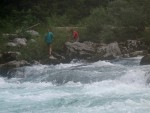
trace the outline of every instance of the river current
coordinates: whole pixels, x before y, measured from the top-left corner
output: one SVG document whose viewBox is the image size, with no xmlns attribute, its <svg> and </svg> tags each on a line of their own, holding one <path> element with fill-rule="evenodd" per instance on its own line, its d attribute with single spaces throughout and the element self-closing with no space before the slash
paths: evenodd
<svg viewBox="0 0 150 113">
<path fill-rule="evenodd" d="M 111 61 L 100 61 L 92 63 L 88 63 L 84 61 L 79 61 L 75 60 L 67 64 L 49 65 L 37 65 L 18 68 L 17 71 L 13 71 L 9 73 L 14 77 L 10 79 L 4 77 L 0 77 L 0 113 L 150 113 L 150 84 L 149 86 L 150 65 L 140 66 L 139 64 L 141 57 L 137 57 L 133 58 L 130 58 Z"/>
</svg>

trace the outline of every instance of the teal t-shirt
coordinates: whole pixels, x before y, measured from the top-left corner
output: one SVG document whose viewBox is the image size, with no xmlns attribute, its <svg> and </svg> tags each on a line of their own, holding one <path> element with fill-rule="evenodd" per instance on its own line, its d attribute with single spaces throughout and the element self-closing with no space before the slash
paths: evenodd
<svg viewBox="0 0 150 113">
<path fill-rule="evenodd" d="M 52 43 L 53 39 L 53 33 L 52 32 L 48 32 L 46 36 L 45 35 L 45 40 L 47 44 Z"/>
</svg>

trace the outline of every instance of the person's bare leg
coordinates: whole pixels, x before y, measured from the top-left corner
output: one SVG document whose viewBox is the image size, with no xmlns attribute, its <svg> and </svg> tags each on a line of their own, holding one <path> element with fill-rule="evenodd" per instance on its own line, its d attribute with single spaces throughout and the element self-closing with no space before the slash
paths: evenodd
<svg viewBox="0 0 150 113">
<path fill-rule="evenodd" d="M 50 57 L 50 43 L 48 46 L 48 54 Z"/>
<path fill-rule="evenodd" d="M 49 48 L 49 58 L 51 56 L 52 52 L 52 47 L 50 43 Z"/>
</svg>

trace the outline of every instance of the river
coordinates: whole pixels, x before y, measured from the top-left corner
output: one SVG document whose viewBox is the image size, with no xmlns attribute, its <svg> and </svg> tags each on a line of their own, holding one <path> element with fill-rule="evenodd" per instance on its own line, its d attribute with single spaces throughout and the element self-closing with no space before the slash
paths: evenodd
<svg viewBox="0 0 150 113">
<path fill-rule="evenodd" d="M 68 64 L 48 65 L 37 65 L 18 68 L 16 72 L 9 72 L 14 77 L 10 79 L 4 77 L 0 77 L 0 113 L 150 113 L 150 86 L 148 83 L 148 77 L 150 70 L 150 65 L 140 66 L 139 64 L 141 57 L 137 57 L 133 58 L 129 58 L 111 61 L 100 61 L 92 63 L 88 63 L 84 61 L 80 61 L 74 60 Z"/>
</svg>

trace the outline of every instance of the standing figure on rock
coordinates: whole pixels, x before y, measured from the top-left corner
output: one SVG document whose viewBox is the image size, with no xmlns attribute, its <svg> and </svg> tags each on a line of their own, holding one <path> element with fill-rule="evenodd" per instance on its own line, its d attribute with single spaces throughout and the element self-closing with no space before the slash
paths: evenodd
<svg viewBox="0 0 150 113">
<path fill-rule="evenodd" d="M 78 42 L 79 40 L 79 36 L 78 32 L 72 29 L 71 30 L 72 36 L 75 42 Z"/>
<path fill-rule="evenodd" d="M 45 42 L 46 42 L 48 46 L 48 50 L 49 58 L 51 57 L 52 53 L 52 45 L 53 39 L 54 37 L 52 32 L 51 29 L 48 29 L 48 32 L 46 36 L 45 37 Z"/>
</svg>

